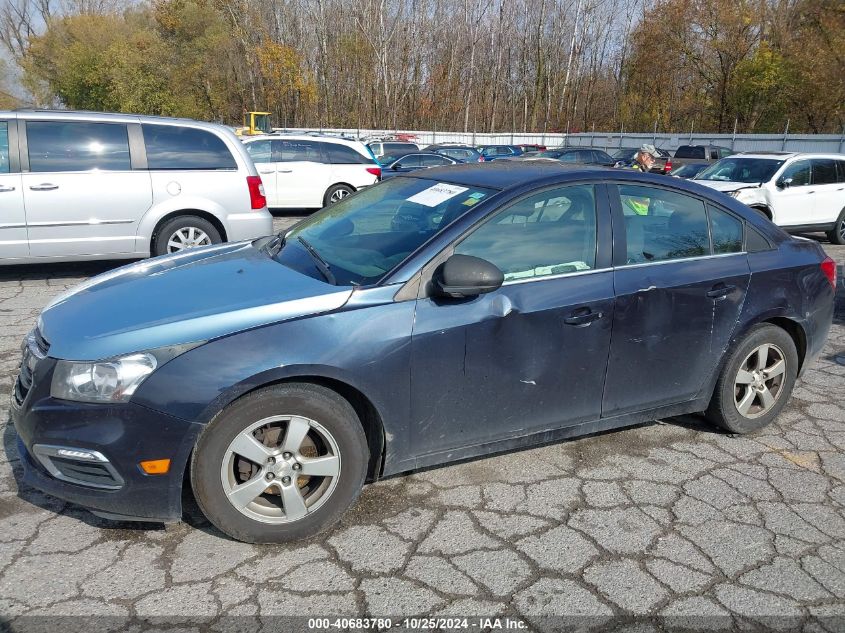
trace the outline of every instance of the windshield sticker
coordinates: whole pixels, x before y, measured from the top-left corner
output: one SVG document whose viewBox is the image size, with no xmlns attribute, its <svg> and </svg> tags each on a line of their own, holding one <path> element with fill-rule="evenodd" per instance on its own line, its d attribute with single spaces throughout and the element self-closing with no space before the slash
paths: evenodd
<svg viewBox="0 0 845 633">
<path fill-rule="evenodd" d="M 481 199 L 485 196 L 485 193 L 479 192 L 474 192 L 468 195 L 468 197 L 477 201 Z"/>
<path fill-rule="evenodd" d="M 462 203 L 462 204 L 466 206 L 472 206 L 479 202 L 479 200 L 474 198 L 469 198 Z"/>
<path fill-rule="evenodd" d="M 444 183 L 438 183 L 406 199 L 410 202 L 427 206 L 434 207 L 449 199 L 450 199 L 468 190 L 468 188 Z"/>
</svg>

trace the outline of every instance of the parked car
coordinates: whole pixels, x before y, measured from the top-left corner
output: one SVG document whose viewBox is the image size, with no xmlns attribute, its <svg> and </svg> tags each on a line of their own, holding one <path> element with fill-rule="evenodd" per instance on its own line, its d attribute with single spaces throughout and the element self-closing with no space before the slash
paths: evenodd
<svg viewBox="0 0 845 633">
<path fill-rule="evenodd" d="M 370 149 L 377 160 L 382 163 L 381 158 L 386 155 L 393 155 L 395 156 L 409 153 L 419 151 L 420 147 L 414 143 L 406 141 L 376 141 L 366 144 Z"/>
<path fill-rule="evenodd" d="M 515 145 L 525 153 L 534 152 L 541 152 L 546 150 L 548 146 L 537 144 L 519 144 Z"/>
<path fill-rule="evenodd" d="M 589 148 L 579 148 L 564 147 L 560 148 L 552 148 L 542 152 L 531 154 L 532 157 L 539 158 L 546 158 L 558 160 L 565 163 L 573 163 L 612 166 L 617 162 L 610 155 L 603 151 Z"/>
<path fill-rule="evenodd" d="M 485 161 L 491 161 L 509 157 L 520 156 L 524 153 L 519 147 L 511 145 L 484 145 L 477 148 L 481 154 Z"/>
<path fill-rule="evenodd" d="M 458 144 L 436 144 L 425 147 L 425 151 L 437 153 L 461 162 L 484 162 L 484 158 L 476 148 L 471 146 Z"/>
<path fill-rule="evenodd" d="M 673 158 L 670 152 L 664 149 L 656 148 L 660 156 L 655 158 L 655 162 L 650 169 L 650 173 L 654 173 L 669 174 L 674 168 Z M 639 147 L 634 148 L 622 148 L 616 151 L 612 156 L 615 162 L 614 166 L 618 168 L 630 168 L 634 163 L 636 156 L 639 151 Z"/>
<path fill-rule="evenodd" d="M 0 230 L 0 264 L 109 259 L 134 259 L 170 253 L 197 246 L 254 238 L 272 233 L 272 218 L 268 212 L 260 178 L 244 147 L 229 128 L 185 119 L 80 112 L 24 110 L 0 113 L 0 208 L 3 214 Z"/>
<path fill-rule="evenodd" d="M 47 306 L 26 340 L 11 407 L 24 483 L 113 519 L 179 520 L 183 482 L 190 485 L 202 511 L 223 533 L 248 542 L 273 542 L 309 537 L 336 522 L 355 500 L 365 482 L 405 471 L 698 411 L 731 433 L 750 433 L 772 422 L 787 403 L 798 375 L 820 354 L 832 321 L 836 268 L 816 241 L 793 238 L 739 202 L 688 180 L 591 167 L 562 170 L 557 162 L 533 160 L 434 168 L 396 177 L 347 198 L 274 237 L 192 251 L 97 276 Z"/>
<path fill-rule="evenodd" d="M 709 166 L 707 163 L 688 163 L 678 167 L 677 169 L 672 169 L 671 176 L 686 179 L 694 178 L 705 169 Z"/>
<path fill-rule="evenodd" d="M 383 168 L 382 173 L 382 180 L 389 179 L 398 175 L 411 172 L 420 169 L 458 164 L 458 161 L 443 155 L 431 152 L 421 152 L 417 153 L 412 153 L 398 157 Z"/>
<path fill-rule="evenodd" d="M 362 188 L 376 183 L 381 175 L 381 168 L 364 145 L 358 141 L 331 136 L 299 135 L 251 137 L 243 141 L 262 178 L 270 208 L 318 208 L 329 205 Z"/>
<path fill-rule="evenodd" d="M 675 168 L 679 167 L 686 164 L 711 164 L 716 161 L 736 153 L 729 148 L 715 145 L 681 145 L 676 150 L 673 157 L 673 164 Z"/>
<path fill-rule="evenodd" d="M 845 244 L 845 154 L 781 153 L 749 153 L 731 156 L 715 163 L 696 177 L 697 182 L 726 193 L 756 210 L 789 232 L 825 231 L 831 243 Z"/>
</svg>

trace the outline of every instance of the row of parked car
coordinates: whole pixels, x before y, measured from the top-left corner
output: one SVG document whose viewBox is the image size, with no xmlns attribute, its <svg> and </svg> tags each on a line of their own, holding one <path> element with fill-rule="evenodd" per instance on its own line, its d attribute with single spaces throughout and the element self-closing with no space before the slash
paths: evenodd
<svg viewBox="0 0 845 633">
<path fill-rule="evenodd" d="M 467 145 L 444 143 L 424 147 L 407 141 L 379 139 L 368 142 L 325 134 L 273 134 L 240 139 L 223 126 L 188 120 L 114 114 L 26 110 L 0 113 L 0 263 L 122 258 L 133 259 L 177 252 L 187 248 L 266 235 L 273 231 L 269 208 L 321 208 L 363 188 L 407 172 L 432 167 L 505 160 L 539 160 L 570 164 L 625 166 L 633 159 L 636 149 L 619 150 L 614 156 L 593 148 L 547 148 L 540 145 Z M 791 231 L 826 231 L 832 241 L 845 245 L 845 155 L 775 153 L 730 155 L 730 149 L 714 146 L 684 146 L 654 162 L 653 172 L 694 177 L 697 182 L 724 191 Z"/>
</svg>

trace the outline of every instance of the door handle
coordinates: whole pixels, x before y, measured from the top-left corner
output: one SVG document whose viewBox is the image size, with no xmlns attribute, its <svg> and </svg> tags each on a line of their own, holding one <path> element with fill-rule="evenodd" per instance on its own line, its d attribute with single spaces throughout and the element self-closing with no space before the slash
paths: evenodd
<svg viewBox="0 0 845 633">
<path fill-rule="evenodd" d="M 280 169 L 279 172 L 280 173 L 292 173 L 293 170 L 292 169 L 284 170 Z"/>
<path fill-rule="evenodd" d="M 590 309 L 586 309 L 587 311 L 576 310 L 572 315 L 564 319 L 564 323 L 568 325 L 581 326 L 581 327 L 590 325 L 593 322 L 603 317 L 603 313 L 599 312 L 594 312 Z"/>
<path fill-rule="evenodd" d="M 711 289 L 706 293 L 709 298 L 719 299 L 725 297 L 737 288 L 735 287 L 737 286 L 720 284 Z"/>
<path fill-rule="evenodd" d="M 33 185 L 28 188 L 34 191 L 47 191 L 54 190 L 58 189 L 58 185 L 50 183 L 43 183 L 39 185 Z"/>
<path fill-rule="evenodd" d="M 15 187 L 11 186 L 0 186 L 0 192 L 10 192 L 15 191 Z"/>
<path fill-rule="evenodd" d="M 259 170 L 259 173 L 266 174 L 274 173 L 274 170 Z"/>
</svg>

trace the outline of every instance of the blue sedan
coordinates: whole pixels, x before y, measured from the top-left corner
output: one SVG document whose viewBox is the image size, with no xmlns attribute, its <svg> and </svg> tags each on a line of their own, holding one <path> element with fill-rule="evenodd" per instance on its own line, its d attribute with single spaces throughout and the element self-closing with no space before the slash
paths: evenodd
<svg viewBox="0 0 845 633">
<path fill-rule="evenodd" d="M 181 517 L 182 483 L 190 485 L 202 511 L 221 531 L 247 542 L 275 542 L 308 537 L 335 523 L 357 498 L 364 483 L 387 475 L 683 414 L 702 412 L 715 424 L 732 433 L 749 433 L 772 422 L 788 401 L 797 378 L 821 351 L 833 317 L 835 266 L 817 243 L 792 237 L 732 198 L 690 182 L 635 172 L 565 167 L 556 162 L 502 162 L 422 170 L 367 188 L 314 215 L 283 235 L 195 249 L 130 265 L 92 279 L 50 303 L 26 340 L 11 407 L 27 484 L 111 518 L 168 521 Z"/>
</svg>

